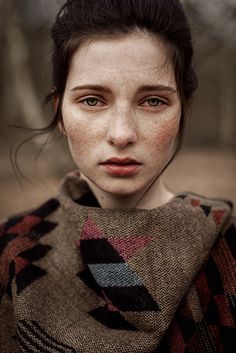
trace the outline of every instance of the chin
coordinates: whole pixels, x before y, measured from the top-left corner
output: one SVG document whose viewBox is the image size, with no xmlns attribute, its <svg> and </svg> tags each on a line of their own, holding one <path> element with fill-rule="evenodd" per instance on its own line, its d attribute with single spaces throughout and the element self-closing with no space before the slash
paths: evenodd
<svg viewBox="0 0 236 353">
<path fill-rule="evenodd" d="M 125 181 L 118 180 L 115 184 L 111 183 L 108 185 L 100 185 L 102 186 L 96 185 L 105 192 L 113 195 L 120 196 L 130 196 L 138 193 L 145 189 L 145 185 L 136 184 L 135 186 L 134 181 L 130 180 L 128 183 Z"/>
</svg>

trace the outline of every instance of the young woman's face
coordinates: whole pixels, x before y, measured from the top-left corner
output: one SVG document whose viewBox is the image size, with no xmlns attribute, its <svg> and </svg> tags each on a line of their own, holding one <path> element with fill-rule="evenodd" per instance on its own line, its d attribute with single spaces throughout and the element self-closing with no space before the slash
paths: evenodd
<svg viewBox="0 0 236 353">
<path fill-rule="evenodd" d="M 73 55 L 70 67 L 62 105 L 63 127 L 68 139 L 72 155 L 82 175 L 91 183 L 101 191 L 116 195 L 129 195 L 145 191 L 161 173 L 174 152 L 174 143 L 178 132 L 181 113 L 181 106 L 175 79 L 174 71 L 170 61 L 167 45 L 151 35 L 144 32 L 139 32 L 117 37 L 103 37 L 94 39 L 83 44 Z"/>
</svg>

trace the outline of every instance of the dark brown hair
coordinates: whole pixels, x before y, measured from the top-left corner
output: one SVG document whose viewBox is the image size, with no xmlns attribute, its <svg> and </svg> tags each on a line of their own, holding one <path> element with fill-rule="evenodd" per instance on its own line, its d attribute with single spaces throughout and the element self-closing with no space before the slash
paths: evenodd
<svg viewBox="0 0 236 353">
<path fill-rule="evenodd" d="M 53 81 L 51 93 L 47 97 L 47 101 L 58 99 L 57 111 L 49 125 L 44 128 L 32 130 L 38 135 L 53 130 L 62 119 L 61 109 L 63 96 L 66 84 L 71 59 L 74 53 L 84 40 L 90 39 L 94 36 L 105 35 L 113 35 L 128 34 L 134 31 L 140 30 L 144 30 L 149 32 L 166 42 L 170 46 L 171 59 L 174 69 L 177 86 L 181 101 L 182 112 L 175 154 L 180 149 L 186 117 L 186 108 L 197 86 L 197 79 L 192 66 L 193 48 L 190 28 L 185 13 L 179 0 L 67 0 L 58 12 L 55 22 L 52 27 L 51 34 L 53 41 L 52 68 L 53 66 Z"/>
<path fill-rule="evenodd" d="M 58 108 L 50 127 L 56 126 L 61 119 L 61 103 L 66 83 L 71 58 L 73 54 L 83 41 L 97 35 L 105 35 L 128 34 L 138 29 L 148 31 L 169 44 L 171 48 L 171 58 L 175 73 L 176 80 L 182 106 L 182 113 L 179 136 L 179 146 L 181 144 L 183 128 L 185 121 L 186 106 L 197 86 L 197 79 L 192 66 L 192 60 L 193 52 L 191 34 L 190 28 L 185 13 L 179 0 L 67 0 L 60 10 L 52 27 L 51 33 L 54 45 L 52 58 L 53 70 L 53 89 L 47 98 L 49 100 L 59 98 Z"/>
</svg>

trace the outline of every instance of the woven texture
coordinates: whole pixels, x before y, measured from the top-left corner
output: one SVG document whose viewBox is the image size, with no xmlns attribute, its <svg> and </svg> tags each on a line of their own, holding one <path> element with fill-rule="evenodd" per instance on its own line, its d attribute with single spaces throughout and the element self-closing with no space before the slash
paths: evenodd
<svg viewBox="0 0 236 353">
<path fill-rule="evenodd" d="M 232 353 L 236 351 L 236 273 L 235 266 L 236 244 L 236 230 L 230 203 L 206 198 L 190 193 L 179 194 L 168 203 L 153 210 L 130 209 L 126 210 L 102 209 L 98 207 L 85 182 L 80 179 L 78 174 L 74 173 L 66 178 L 58 196 L 35 210 L 10 219 L 0 228 L 0 353 L 34 352 L 133 353 L 185 353 L 189 352 L 204 353 L 213 352 Z"/>
</svg>

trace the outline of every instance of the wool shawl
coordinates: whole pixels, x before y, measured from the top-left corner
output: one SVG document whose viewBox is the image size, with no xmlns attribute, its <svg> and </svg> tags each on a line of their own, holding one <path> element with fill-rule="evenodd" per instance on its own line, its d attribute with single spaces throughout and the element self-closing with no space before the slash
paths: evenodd
<svg viewBox="0 0 236 353">
<path fill-rule="evenodd" d="M 166 204 L 151 210 L 139 209 L 106 209 L 100 208 L 85 181 L 81 180 L 77 172 L 66 177 L 58 195 L 38 208 L 11 218 L 0 227 L 0 353 L 40 352 L 53 353 L 208 353 L 216 352 L 229 353 L 236 352 L 236 284 L 235 275 L 236 231 L 231 202 L 206 198 L 189 192 L 178 194 Z"/>
</svg>

